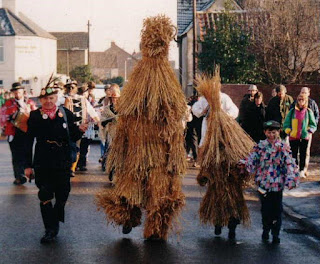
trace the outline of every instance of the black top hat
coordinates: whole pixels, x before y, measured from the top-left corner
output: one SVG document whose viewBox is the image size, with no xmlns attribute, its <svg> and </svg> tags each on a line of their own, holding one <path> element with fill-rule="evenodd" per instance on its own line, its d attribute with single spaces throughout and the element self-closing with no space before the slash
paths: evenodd
<svg viewBox="0 0 320 264">
<path fill-rule="evenodd" d="M 22 84 L 20 82 L 16 82 L 12 84 L 12 87 L 10 91 L 15 91 L 19 89 L 24 89 L 24 87 L 20 85 Z"/>
<path fill-rule="evenodd" d="M 272 120 L 270 120 L 268 121 L 263 123 L 263 127 L 265 130 L 268 129 L 280 129 L 280 123 L 276 121 Z"/>
</svg>

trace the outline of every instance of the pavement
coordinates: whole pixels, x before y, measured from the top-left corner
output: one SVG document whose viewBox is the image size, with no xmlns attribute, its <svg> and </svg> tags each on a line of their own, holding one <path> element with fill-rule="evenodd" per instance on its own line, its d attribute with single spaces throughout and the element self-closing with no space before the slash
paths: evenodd
<svg viewBox="0 0 320 264">
<path fill-rule="evenodd" d="M 308 171 L 308 175 L 306 179 L 302 179 L 299 187 L 295 189 L 291 190 L 286 190 L 284 193 L 283 203 L 284 207 L 284 213 L 293 220 L 297 222 L 307 230 L 311 234 L 316 237 L 320 238 L 320 170 L 320 157 L 312 157 L 310 162 Z"/>
</svg>

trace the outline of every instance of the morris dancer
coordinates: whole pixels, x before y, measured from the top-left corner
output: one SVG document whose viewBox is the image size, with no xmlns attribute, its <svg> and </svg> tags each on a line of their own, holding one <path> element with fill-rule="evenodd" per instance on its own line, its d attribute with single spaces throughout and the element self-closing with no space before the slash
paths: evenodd
<svg viewBox="0 0 320 264">
<path fill-rule="evenodd" d="M 3 109 L 5 124 L 4 122 L 5 131 L 12 155 L 12 162 L 14 173 L 15 180 L 14 180 L 13 184 L 18 185 L 24 184 L 27 180 L 25 176 L 24 171 L 26 163 L 25 156 L 25 147 L 26 137 L 27 121 L 30 111 L 37 109 L 35 104 L 32 100 L 24 98 L 24 88 L 18 81 L 12 84 L 11 92 L 14 94 L 14 98 L 7 100 L 3 107 Z"/>
</svg>

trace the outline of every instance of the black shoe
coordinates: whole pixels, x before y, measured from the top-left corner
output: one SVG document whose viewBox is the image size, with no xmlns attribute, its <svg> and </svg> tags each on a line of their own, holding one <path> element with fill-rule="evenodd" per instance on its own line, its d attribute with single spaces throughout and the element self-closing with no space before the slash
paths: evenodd
<svg viewBox="0 0 320 264">
<path fill-rule="evenodd" d="M 229 229 L 228 238 L 233 240 L 233 238 L 234 240 L 236 236 L 235 229 Z"/>
<path fill-rule="evenodd" d="M 13 184 L 18 185 L 22 185 L 27 182 L 27 178 L 25 177 L 20 177 L 22 178 L 18 178 L 14 180 Z"/>
<path fill-rule="evenodd" d="M 40 243 L 43 244 L 48 244 L 54 241 L 56 235 L 54 231 L 50 230 L 49 230 L 47 231 L 46 231 L 44 236 L 41 238 Z"/>
<path fill-rule="evenodd" d="M 123 224 L 122 233 L 125 234 L 129 234 L 132 230 L 132 225 L 130 224 L 125 224 L 124 226 Z"/>
<path fill-rule="evenodd" d="M 20 184 L 22 185 L 26 183 L 27 182 L 27 178 L 25 177 L 21 177 L 20 180 Z"/>
<path fill-rule="evenodd" d="M 280 244 L 280 238 L 277 236 L 273 236 L 272 243 L 273 244 Z"/>
<path fill-rule="evenodd" d="M 265 230 L 264 230 L 262 234 L 262 240 L 264 241 L 268 241 L 269 239 L 269 231 Z"/>
<path fill-rule="evenodd" d="M 85 167 L 79 167 L 79 169 L 77 170 L 82 171 L 87 171 L 87 168 Z"/>
<path fill-rule="evenodd" d="M 222 231 L 222 227 L 220 226 L 215 226 L 215 232 L 214 230 L 215 235 L 220 235 Z"/>
</svg>

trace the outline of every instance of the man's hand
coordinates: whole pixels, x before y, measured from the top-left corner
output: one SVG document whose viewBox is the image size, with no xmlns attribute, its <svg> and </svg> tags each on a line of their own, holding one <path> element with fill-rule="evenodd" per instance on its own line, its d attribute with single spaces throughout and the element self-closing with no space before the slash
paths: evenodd
<svg viewBox="0 0 320 264">
<path fill-rule="evenodd" d="M 85 132 L 88 128 L 88 124 L 86 123 L 82 123 L 79 127 L 79 129 L 83 132 Z"/>
<path fill-rule="evenodd" d="M 30 178 L 33 174 L 33 172 L 32 168 L 26 168 L 24 171 L 26 177 L 30 179 Z"/>
</svg>

